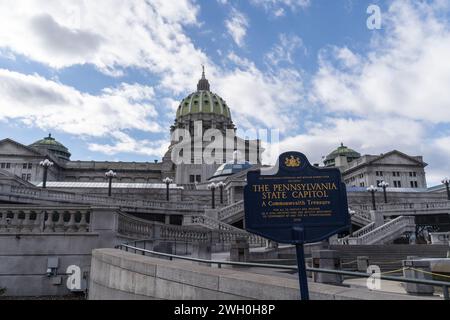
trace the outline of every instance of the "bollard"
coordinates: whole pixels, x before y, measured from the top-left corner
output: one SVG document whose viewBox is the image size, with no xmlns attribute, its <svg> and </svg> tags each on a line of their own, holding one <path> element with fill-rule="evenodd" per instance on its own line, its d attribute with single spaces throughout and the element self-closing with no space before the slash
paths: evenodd
<svg viewBox="0 0 450 320">
<path fill-rule="evenodd" d="M 317 251 L 313 251 L 312 254 L 313 261 L 312 262 L 314 268 L 317 268 L 333 270 L 342 270 L 341 261 L 339 256 L 339 252 L 334 250 L 319 250 Z M 321 273 L 317 273 L 313 272 L 313 281 L 318 283 L 322 283 L 336 285 L 341 285 L 343 281 L 343 275 L 338 275 Z"/>
<path fill-rule="evenodd" d="M 425 280 L 432 280 L 432 276 L 426 273 L 420 272 L 420 270 L 427 272 L 431 272 L 430 262 L 421 260 L 403 260 L 403 266 L 404 268 L 403 273 L 405 278 L 409 278 Z M 417 295 L 434 295 L 434 287 L 430 285 L 419 284 L 409 283 L 405 283 L 405 289 L 408 294 Z M 413 270 L 409 268 L 413 268 L 419 270 L 419 271 Z"/>
<path fill-rule="evenodd" d="M 357 268 L 358 272 L 361 272 L 366 273 L 368 268 L 370 264 L 369 261 L 369 257 L 367 256 L 358 256 L 357 259 Z"/>
</svg>

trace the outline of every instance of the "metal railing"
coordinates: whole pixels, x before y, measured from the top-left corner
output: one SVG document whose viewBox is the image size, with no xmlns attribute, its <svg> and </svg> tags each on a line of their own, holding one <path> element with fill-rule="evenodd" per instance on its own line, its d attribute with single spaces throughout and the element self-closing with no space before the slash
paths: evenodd
<svg viewBox="0 0 450 320">
<path fill-rule="evenodd" d="M 147 254 L 169 258 L 170 262 L 175 259 L 208 264 L 211 265 L 217 265 L 219 269 L 224 265 L 246 267 L 254 267 L 285 270 L 298 271 L 297 267 L 282 265 L 256 263 L 236 262 L 211 260 L 182 256 L 148 250 L 126 244 L 116 245 L 116 249 L 125 250 L 125 251 L 134 250 L 135 254 L 139 251 L 144 256 Z M 428 285 L 442 288 L 444 300 L 450 300 L 449 292 L 450 282 L 432 280 L 416 279 L 393 276 L 387 276 L 381 274 L 376 277 L 381 280 L 408 283 Z M 369 278 L 373 276 L 373 274 L 359 272 L 336 270 L 323 269 L 319 268 L 308 267 L 305 269 L 309 272 L 321 273 L 338 275 L 347 276 L 355 278 Z"/>
</svg>

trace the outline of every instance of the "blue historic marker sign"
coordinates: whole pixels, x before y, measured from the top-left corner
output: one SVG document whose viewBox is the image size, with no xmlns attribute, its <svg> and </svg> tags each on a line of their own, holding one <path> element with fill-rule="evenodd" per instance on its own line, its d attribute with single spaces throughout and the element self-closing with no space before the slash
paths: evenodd
<svg viewBox="0 0 450 320">
<path fill-rule="evenodd" d="M 279 243 L 298 244 L 316 242 L 324 240 L 335 234 L 348 230 L 350 226 L 350 218 L 348 210 L 347 196 L 345 184 L 341 182 L 341 172 L 335 168 L 318 168 L 311 165 L 304 154 L 297 152 L 287 152 L 280 156 L 278 162 L 278 171 L 270 175 L 262 174 L 260 170 L 247 172 L 247 185 L 244 191 L 245 223 L 247 230 Z"/>
<path fill-rule="evenodd" d="M 311 165 L 304 154 L 297 152 L 288 152 L 281 155 L 275 168 L 276 172 L 251 171 L 247 173 L 247 184 L 244 190 L 244 202 L 246 230 L 279 243 L 296 244 L 300 290 L 302 299 L 309 300 L 309 294 L 303 244 L 325 240 L 335 234 L 348 230 L 351 222 L 348 210 L 347 196 L 345 184 L 341 180 L 341 174 L 339 170 L 334 168 L 318 168 Z"/>
</svg>

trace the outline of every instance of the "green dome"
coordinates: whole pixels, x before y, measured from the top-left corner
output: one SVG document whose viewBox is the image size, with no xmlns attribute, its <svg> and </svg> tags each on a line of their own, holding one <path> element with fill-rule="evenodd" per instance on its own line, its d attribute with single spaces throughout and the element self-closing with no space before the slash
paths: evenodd
<svg viewBox="0 0 450 320">
<path fill-rule="evenodd" d="M 177 119 L 190 115 L 195 114 L 213 114 L 221 116 L 231 120 L 231 112 L 226 102 L 218 95 L 210 91 L 210 86 L 208 80 L 206 79 L 204 71 L 202 77 L 197 86 L 197 91 L 189 95 L 189 96 L 182 100 L 177 110 L 177 114 L 176 115 Z"/>
<path fill-rule="evenodd" d="M 334 166 L 336 158 L 342 156 L 347 157 L 348 162 L 350 162 L 361 157 L 361 154 L 352 149 L 349 148 L 343 144 L 340 144 L 342 145 L 328 155 L 323 163 L 327 166 Z"/>
<path fill-rule="evenodd" d="M 177 113 L 177 118 L 189 115 L 189 114 L 208 113 L 219 115 L 221 115 L 227 118 L 231 119 L 231 113 L 229 108 L 224 100 L 218 95 L 206 90 L 202 90 L 191 94 L 183 100 L 178 108 Z"/>
<path fill-rule="evenodd" d="M 62 160 L 69 161 L 70 161 L 71 154 L 70 153 L 68 149 L 64 145 L 57 141 L 49 134 L 49 136 L 30 145 L 30 147 L 39 150 L 46 150 L 54 154 L 58 158 Z"/>
</svg>

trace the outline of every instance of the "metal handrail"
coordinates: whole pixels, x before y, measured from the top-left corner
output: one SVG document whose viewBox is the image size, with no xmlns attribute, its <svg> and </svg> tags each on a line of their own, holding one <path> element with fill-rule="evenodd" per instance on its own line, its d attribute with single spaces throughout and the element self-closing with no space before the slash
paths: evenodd
<svg viewBox="0 0 450 320">
<path fill-rule="evenodd" d="M 176 259 L 202 263 L 211 264 L 217 264 L 218 268 L 220 268 L 224 265 L 248 267 L 255 267 L 277 269 L 297 271 L 297 267 L 281 265 L 256 263 L 238 262 L 211 260 L 188 257 L 153 251 L 125 244 L 122 244 L 115 247 L 121 250 L 124 248 L 128 251 L 128 249 L 134 250 L 135 252 L 139 251 L 145 254 L 146 253 L 158 256 L 166 257 L 171 260 Z M 449 292 L 450 282 L 432 280 L 416 279 L 401 277 L 380 275 L 376 277 L 382 280 L 409 283 L 429 285 L 440 287 L 443 289 L 443 295 L 445 300 L 450 300 Z M 360 278 L 370 278 L 373 274 L 359 272 L 335 270 L 307 267 L 306 271 L 311 272 L 350 276 Z"/>
</svg>

